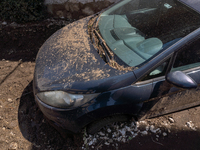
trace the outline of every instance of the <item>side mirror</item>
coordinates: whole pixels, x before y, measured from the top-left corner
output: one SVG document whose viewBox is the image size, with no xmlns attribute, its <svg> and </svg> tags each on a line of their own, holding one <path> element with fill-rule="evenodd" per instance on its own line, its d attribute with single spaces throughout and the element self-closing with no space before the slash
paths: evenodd
<svg viewBox="0 0 200 150">
<path fill-rule="evenodd" d="M 167 74 L 165 78 L 167 82 L 168 82 L 173 85 L 179 88 L 189 89 L 196 88 L 197 88 L 198 85 L 197 84 L 191 77 L 184 73 L 180 71 L 174 71 L 176 72 L 171 72 Z"/>
</svg>

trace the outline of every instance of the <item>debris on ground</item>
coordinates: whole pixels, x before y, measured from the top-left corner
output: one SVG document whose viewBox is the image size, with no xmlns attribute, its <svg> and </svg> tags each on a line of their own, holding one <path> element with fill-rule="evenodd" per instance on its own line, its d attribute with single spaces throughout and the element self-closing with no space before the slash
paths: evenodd
<svg viewBox="0 0 200 150">
<path fill-rule="evenodd" d="M 186 123 L 186 126 L 195 131 L 196 131 L 196 129 L 192 121 L 190 121 Z"/>
<path fill-rule="evenodd" d="M 140 121 L 138 122 L 132 122 L 118 123 L 114 123 L 111 125 L 107 126 L 97 133 L 93 135 L 88 135 L 85 133 L 83 137 L 84 145 L 83 143 L 82 149 L 84 149 L 86 150 L 88 146 L 93 149 L 97 149 L 103 146 L 103 145 L 112 146 L 116 148 L 118 147 L 118 143 L 125 143 L 129 141 L 138 136 L 146 136 L 149 134 L 155 134 L 156 140 L 157 141 L 158 141 L 160 137 L 165 137 L 168 135 L 167 134 L 164 128 L 162 132 L 161 129 L 152 124 L 147 123 L 147 121 Z"/>
</svg>

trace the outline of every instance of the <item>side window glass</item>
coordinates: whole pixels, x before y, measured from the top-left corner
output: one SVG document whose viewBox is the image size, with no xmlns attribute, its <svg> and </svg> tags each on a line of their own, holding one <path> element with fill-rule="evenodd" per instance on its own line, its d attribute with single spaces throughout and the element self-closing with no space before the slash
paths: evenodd
<svg viewBox="0 0 200 150">
<path fill-rule="evenodd" d="M 168 64 L 170 59 L 168 59 L 168 60 L 164 62 L 159 66 L 144 77 L 142 80 L 143 81 L 154 78 L 162 76 L 164 76 L 166 72 Z"/>
<path fill-rule="evenodd" d="M 188 45 L 184 46 L 177 54 L 174 64 L 171 70 L 172 71 L 182 71 L 194 68 L 200 66 L 200 39 L 196 40 L 198 41 L 193 42 Z"/>
</svg>

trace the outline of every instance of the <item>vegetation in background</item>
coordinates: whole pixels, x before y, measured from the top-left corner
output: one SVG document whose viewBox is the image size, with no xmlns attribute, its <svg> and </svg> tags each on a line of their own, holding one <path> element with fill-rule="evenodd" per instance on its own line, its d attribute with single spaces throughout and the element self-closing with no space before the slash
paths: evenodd
<svg viewBox="0 0 200 150">
<path fill-rule="evenodd" d="M 3 20 L 9 20 L 17 22 L 24 22 L 40 20 L 45 18 L 46 14 L 46 9 L 43 3 L 44 3 L 44 0 L 1 0 L 0 3 L 0 18 Z"/>
</svg>

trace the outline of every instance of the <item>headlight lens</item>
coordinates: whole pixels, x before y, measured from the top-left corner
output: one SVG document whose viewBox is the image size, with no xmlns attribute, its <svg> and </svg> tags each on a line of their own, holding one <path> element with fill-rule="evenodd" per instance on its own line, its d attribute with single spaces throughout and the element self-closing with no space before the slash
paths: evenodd
<svg viewBox="0 0 200 150">
<path fill-rule="evenodd" d="M 71 94 L 61 91 L 49 91 L 47 92 L 42 92 L 37 94 L 38 98 L 45 103 L 52 106 L 62 108 L 70 108 L 77 107 L 81 105 L 98 96 L 100 94 L 86 94 L 82 95 L 78 94 Z"/>
</svg>

